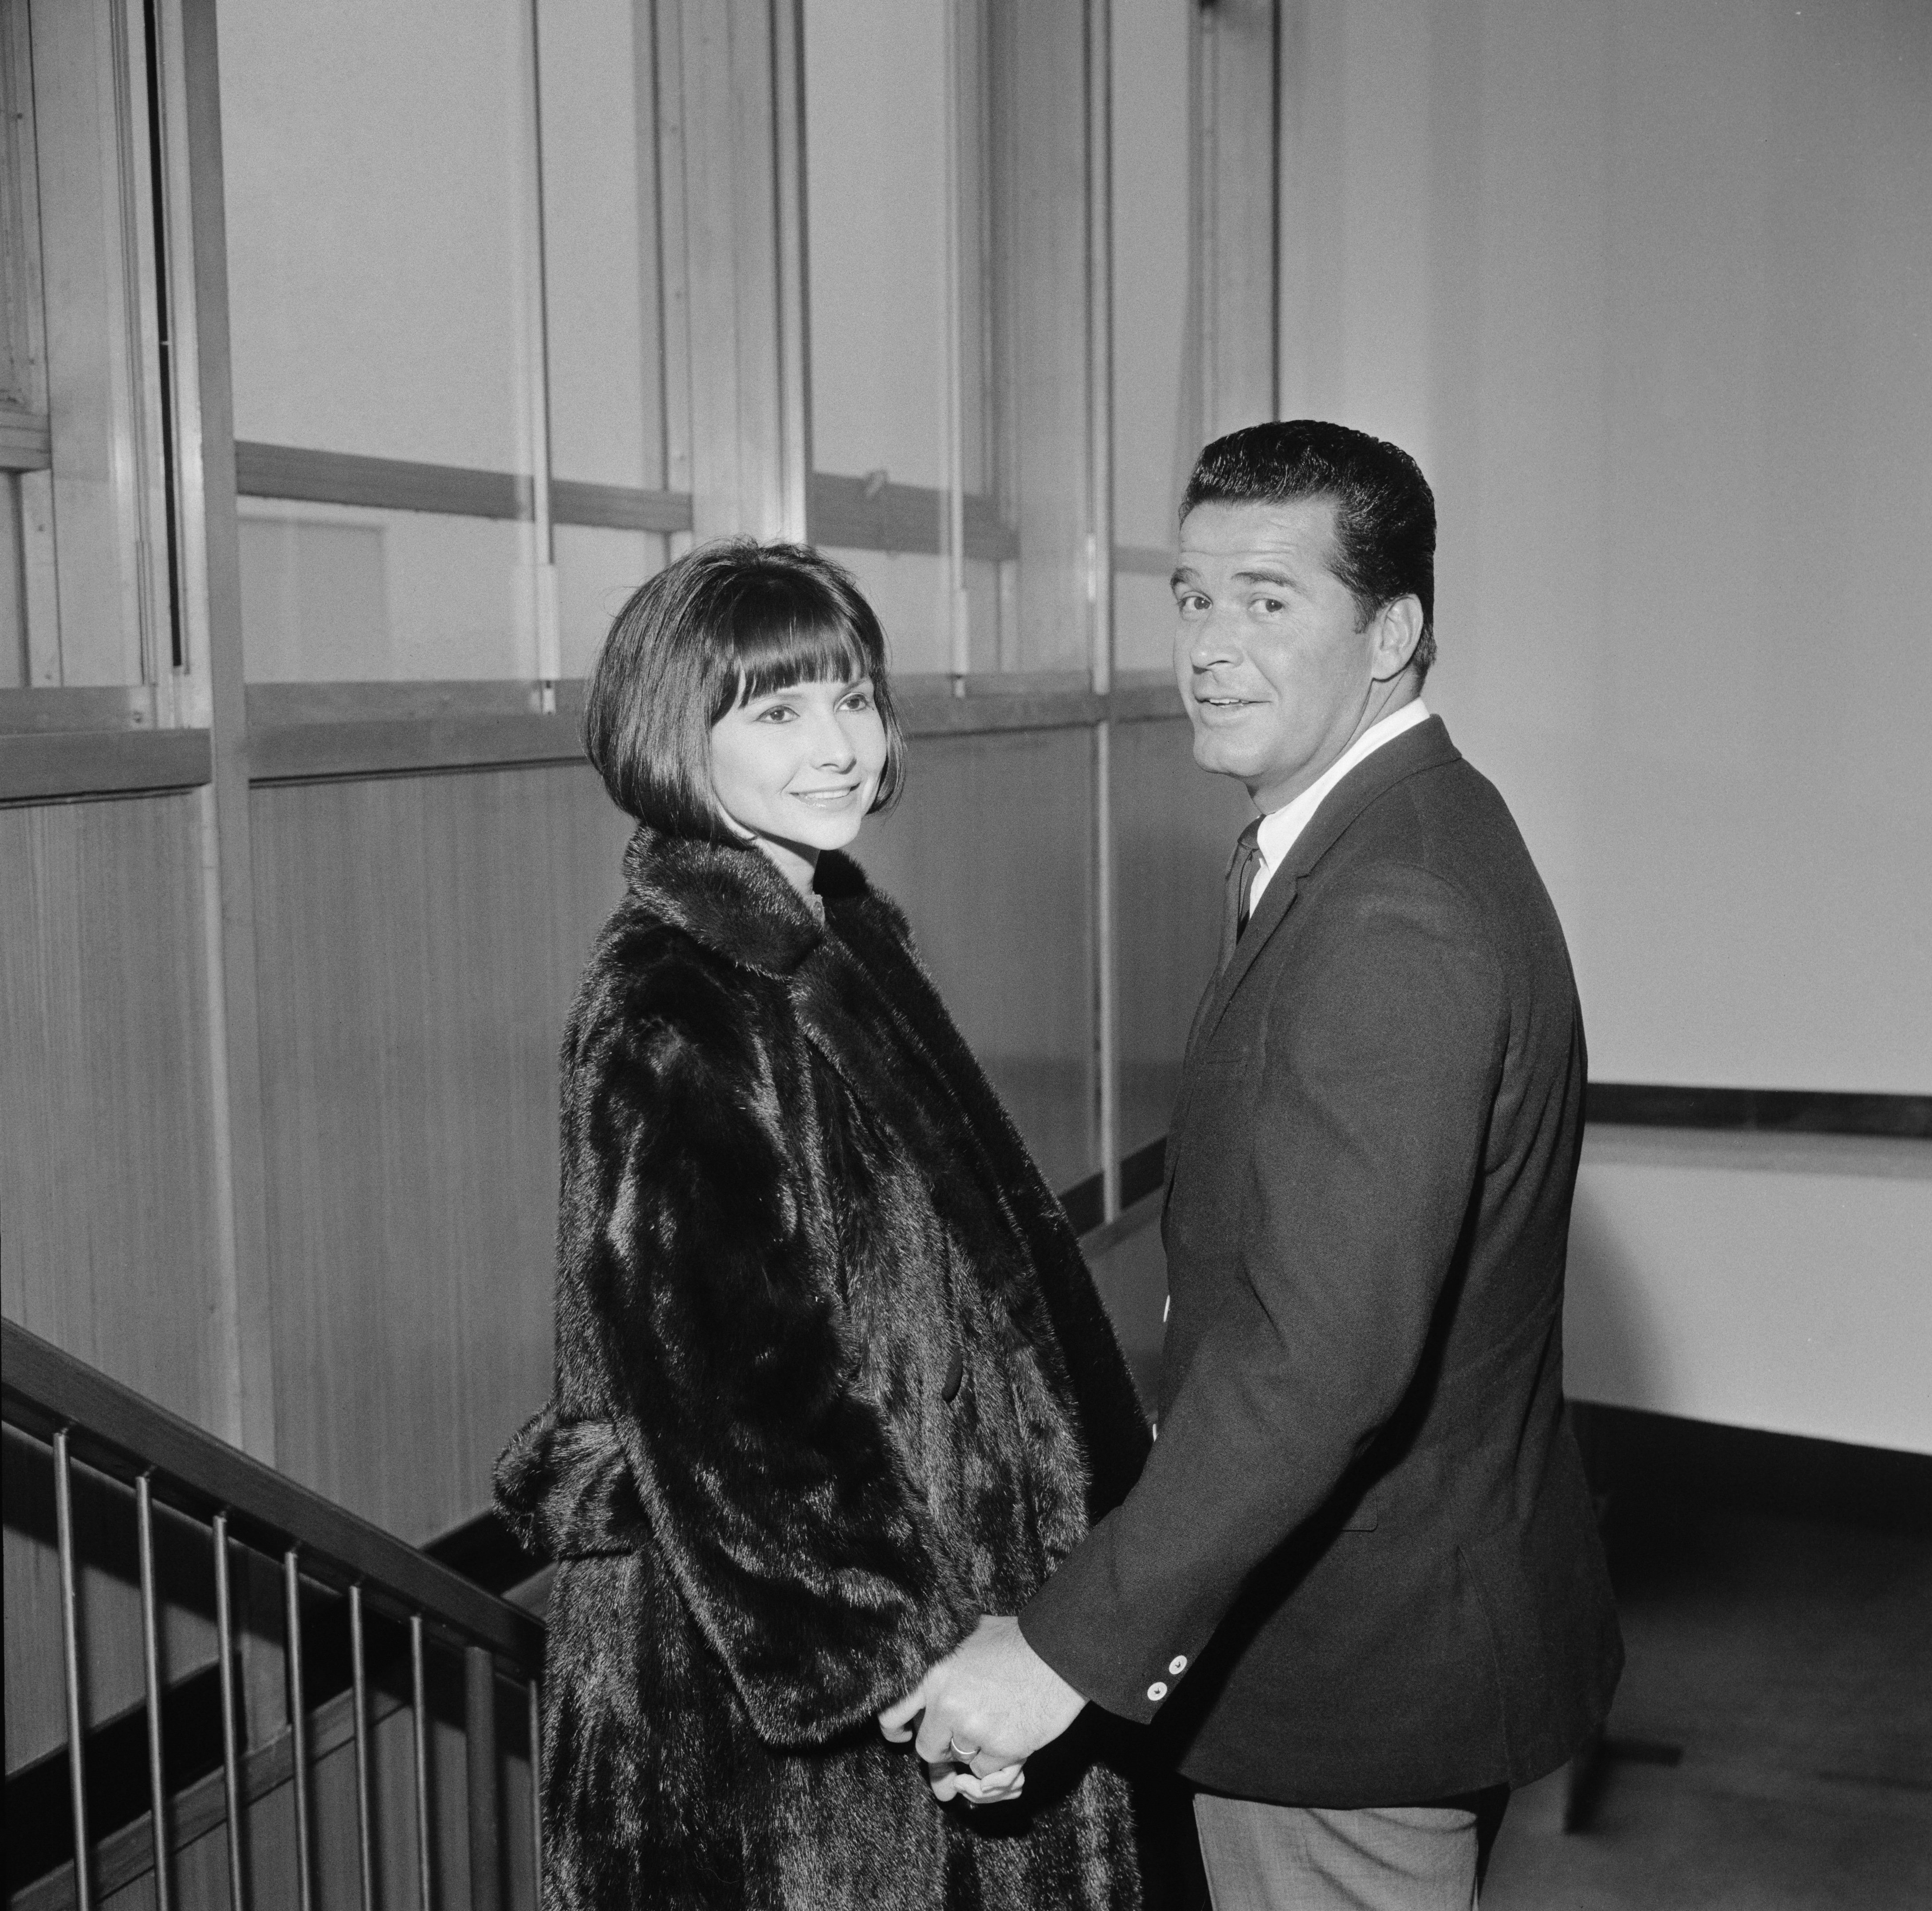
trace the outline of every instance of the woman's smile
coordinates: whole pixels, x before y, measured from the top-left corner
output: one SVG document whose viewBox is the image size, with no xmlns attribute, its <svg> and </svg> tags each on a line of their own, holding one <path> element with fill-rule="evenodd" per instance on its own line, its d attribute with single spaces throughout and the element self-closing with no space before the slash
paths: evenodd
<svg viewBox="0 0 1932 1911">
<path fill-rule="evenodd" d="M 806 681 L 746 698 L 720 716 L 711 730 L 711 770 L 714 796 L 724 815 L 776 862 L 795 886 L 808 891 L 818 854 L 843 848 L 854 838 L 873 803 L 888 754 L 886 734 L 870 678 Z"/>
</svg>

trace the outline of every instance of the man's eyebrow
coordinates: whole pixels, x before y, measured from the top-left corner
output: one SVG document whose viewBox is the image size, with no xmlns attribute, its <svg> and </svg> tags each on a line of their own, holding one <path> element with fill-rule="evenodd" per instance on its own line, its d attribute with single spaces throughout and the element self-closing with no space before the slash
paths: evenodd
<svg viewBox="0 0 1932 1911">
<path fill-rule="evenodd" d="M 1271 583 L 1298 589 L 1303 588 L 1300 580 L 1292 572 L 1264 568 L 1246 569 L 1234 573 L 1237 580 L 1248 582 Z"/>
<path fill-rule="evenodd" d="M 1169 579 L 1171 586 L 1176 586 L 1196 580 L 1198 574 L 1192 568 L 1184 564 L 1177 566 Z"/>
</svg>

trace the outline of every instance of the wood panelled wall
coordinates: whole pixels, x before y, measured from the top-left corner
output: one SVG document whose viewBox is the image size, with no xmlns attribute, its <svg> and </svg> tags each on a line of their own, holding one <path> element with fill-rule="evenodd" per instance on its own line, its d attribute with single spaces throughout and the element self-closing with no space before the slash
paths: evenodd
<svg viewBox="0 0 1932 1911">
<path fill-rule="evenodd" d="M 0 940 L 0 1293 L 8 1316 L 188 1417 L 218 1428 L 225 1424 L 222 1298 L 216 1288 L 215 1156 L 198 795 L 0 809 L 0 904 L 12 928 Z"/>
<path fill-rule="evenodd" d="M 556 1178 L 556 1059 L 571 995 L 594 934 L 620 892 L 623 822 L 587 768 L 554 766 L 257 789 L 252 798 L 278 1463 L 301 1480 L 395 1531 L 421 1538 L 487 1505 L 494 1454 L 548 1389 Z"/>
</svg>

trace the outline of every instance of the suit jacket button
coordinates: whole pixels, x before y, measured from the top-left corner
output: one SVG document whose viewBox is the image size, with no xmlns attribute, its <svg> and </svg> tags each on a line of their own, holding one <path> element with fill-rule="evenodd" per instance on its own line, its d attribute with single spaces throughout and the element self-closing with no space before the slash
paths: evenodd
<svg viewBox="0 0 1932 1911">
<path fill-rule="evenodd" d="M 1150 1701 L 1157 1703 L 1164 1700 L 1168 1694 L 1168 1688 L 1165 1682 L 1156 1681 L 1148 1688 L 1147 1696 Z"/>
<path fill-rule="evenodd" d="M 1184 1672 L 1189 1662 L 1185 1655 L 1178 1654 L 1170 1662 L 1168 1670 L 1171 1676 L 1178 1676 Z"/>
</svg>

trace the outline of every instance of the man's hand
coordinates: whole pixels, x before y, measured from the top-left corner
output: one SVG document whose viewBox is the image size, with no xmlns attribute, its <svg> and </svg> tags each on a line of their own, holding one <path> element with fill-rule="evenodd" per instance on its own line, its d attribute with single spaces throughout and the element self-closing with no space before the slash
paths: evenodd
<svg viewBox="0 0 1932 1911">
<path fill-rule="evenodd" d="M 916 1754 L 928 1766 L 935 1794 L 943 1799 L 960 1795 L 974 1802 L 992 1802 L 1016 1792 L 1024 1776 L 1012 1769 L 1066 1730 L 1084 1706 L 1085 1699 L 1033 1651 L 1012 1617 L 988 1616 L 952 1654 L 931 1667 L 917 1688 L 879 1716 L 882 1732 L 896 1743 L 916 1736 Z"/>
</svg>

